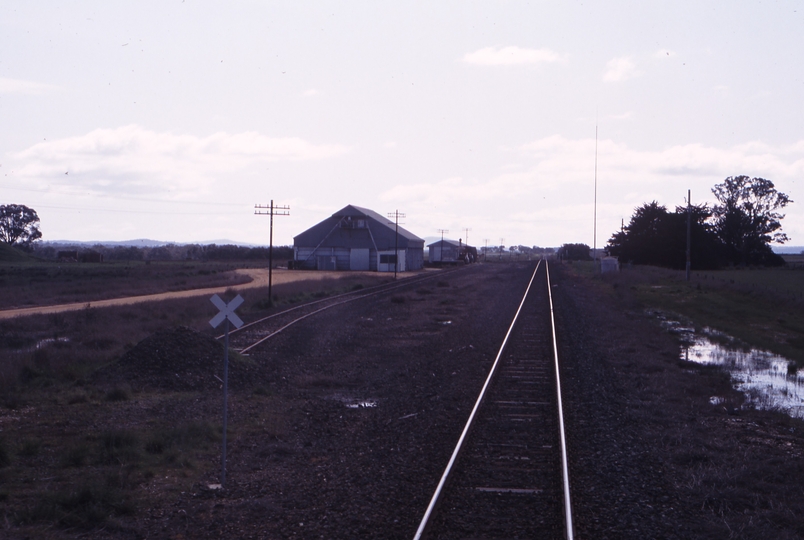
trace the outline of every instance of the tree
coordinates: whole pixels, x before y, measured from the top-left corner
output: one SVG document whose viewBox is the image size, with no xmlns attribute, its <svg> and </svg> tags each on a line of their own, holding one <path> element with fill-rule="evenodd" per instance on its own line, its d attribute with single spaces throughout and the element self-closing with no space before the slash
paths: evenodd
<svg viewBox="0 0 804 540">
<path fill-rule="evenodd" d="M 39 218 L 35 210 L 23 205 L 10 204 L 8 205 L 0 205 L 0 241 L 12 245 L 17 245 L 23 248 L 30 248 L 33 242 L 42 237 L 39 227 Z"/>
<path fill-rule="evenodd" d="M 678 206 L 673 214 L 663 206 L 654 201 L 637 208 L 628 225 L 611 237 L 606 248 L 606 253 L 618 257 L 621 262 L 625 263 L 655 265 L 678 269 L 683 269 L 686 265 L 686 245 L 687 207 Z M 691 236 L 691 259 L 693 269 L 712 269 L 720 266 L 722 258 L 718 240 L 708 222 L 711 212 L 707 204 L 690 206 Z"/>
<path fill-rule="evenodd" d="M 761 178 L 752 178 L 743 175 L 726 178 L 723 183 L 715 186 L 712 191 L 719 203 L 713 207 L 715 232 L 725 248 L 728 259 L 735 264 L 783 265 L 785 261 L 779 256 L 774 254 L 769 243 L 785 243 L 790 238 L 780 231 L 784 215 L 777 212 L 793 202 L 787 195 L 776 190 L 772 181 Z"/>
<path fill-rule="evenodd" d="M 563 260 L 580 260 L 585 261 L 592 260 L 590 253 L 590 248 L 588 245 L 580 243 L 576 243 L 572 244 L 563 244 L 559 250 L 558 255 Z"/>
</svg>

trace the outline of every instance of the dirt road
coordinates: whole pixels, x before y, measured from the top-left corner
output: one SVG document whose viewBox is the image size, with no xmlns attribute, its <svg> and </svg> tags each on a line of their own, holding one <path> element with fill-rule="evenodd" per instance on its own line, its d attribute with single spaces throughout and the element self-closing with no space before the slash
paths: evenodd
<svg viewBox="0 0 804 540">
<path fill-rule="evenodd" d="M 89 306 L 94 308 L 127 305 L 139 303 L 217 294 L 222 293 L 229 289 L 242 290 L 267 287 L 269 278 L 267 269 L 237 269 L 235 273 L 248 276 L 253 280 L 243 284 L 195 289 L 100 300 L 89 302 L 77 302 L 57 305 L 10 309 L 0 311 L 0 320 L 36 314 L 48 314 L 80 310 Z M 300 272 L 277 269 L 272 272 L 272 284 L 277 285 L 297 281 L 307 280 L 337 279 L 347 272 L 329 272 L 309 271 Z M 404 273 L 399 277 L 407 277 Z"/>
</svg>

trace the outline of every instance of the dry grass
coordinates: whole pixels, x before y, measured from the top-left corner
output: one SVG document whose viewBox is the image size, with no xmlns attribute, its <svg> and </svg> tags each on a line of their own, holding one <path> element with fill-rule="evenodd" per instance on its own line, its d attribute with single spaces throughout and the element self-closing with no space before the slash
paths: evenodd
<svg viewBox="0 0 804 540">
<path fill-rule="evenodd" d="M 247 282 L 249 278 L 230 272 L 243 265 L 231 263 L 165 262 L 146 264 L 142 262 L 118 262 L 98 264 L 43 262 L 16 264 L 0 264 L 0 309 L 80 302 L 90 302 L 103 299 L 209 287 L 233 285 Z"/>
<path fill-rule="evenodd" d="M 114 360 L 147 336 L 161 329 L 184 325 L 199 331 L 214 333 L 207 321 L 217 312 L 207 297 L 190 298 L 103 308 L 88 308 L 80 311 L 46 315 L 35 315 L 0 321 L 0 394 L 4 395 L 7 404 L 14 401 L 14 393 L 50 387 L 56 384 L 75 384 L 85 380 L 94 370 Z M 287 306 L 358 289 L 387 281 L 388 276 L 357 274 L 337 278 L 290 282 L 274 286 L 272 291 L 274 298 L 272 307 L 267 301 L 267 288 L 250 290 L 242 295 L 247 300 L 237 311 L 244 320 L 254 319 Z M 236 292 L 230 290 L 227 295 L 230 299 Z"/>
</svg>

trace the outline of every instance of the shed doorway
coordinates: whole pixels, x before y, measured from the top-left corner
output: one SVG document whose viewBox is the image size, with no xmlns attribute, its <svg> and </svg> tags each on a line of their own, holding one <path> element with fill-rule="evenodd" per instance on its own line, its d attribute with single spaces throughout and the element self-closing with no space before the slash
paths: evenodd
<svg viewBox="0 0 804 540">
<path fill-rule="evenodd" d="M 350 251 L 350 270 L 363 271 L 368 271 L 370 268 L 370 251 L 368 248 L 364 249 L 360 249 L 352 248 Z"/>
</svg>

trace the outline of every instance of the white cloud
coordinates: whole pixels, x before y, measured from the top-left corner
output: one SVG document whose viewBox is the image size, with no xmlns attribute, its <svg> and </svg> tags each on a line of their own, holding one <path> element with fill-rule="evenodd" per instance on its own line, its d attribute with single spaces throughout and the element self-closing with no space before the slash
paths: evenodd
<svg viewBox="0 0 804 540">
<path fill-rule="evenodd" d="M 15 178 L 36 185 L 57 185 L 62 185 L 66 191 L 77 193 L 139 194 L 173 192 L 192 197 L 222 178 L 229 178 L 240 171 L 278 161 L 306 161 L 333 158 L 347 153 L 349 149 L 343 145 L 325 144 L 317 145 L 296 137 L 273 138 L 254 132 L 232 134 L 221 132 L 204 137 L 151 131 L 136 125 L 131 125 L 112 129 L 98 129 L 84 135 L 39 143 L 11 156 L 15 162 Z"/>
<path fill-rule="evenodd" d="M 626 111 L 626 112 L 619 114 L 613 114 L 608 116 L 609 119 L 616 120 L 624 120 L 629 119 L 633 117 L 633 111 Z"/>
<path fill-rule="evenodd" d="M 562 62 L 566 60 L 566 55 L 561 55 L 549 49 L 544 48 L 540 49 L 534 49 L 522 48 L 515 46 L 508 46 L 504 47 L 489 47 L 483 48 L 471 53 L 464 54 L 463 61 L 470 64 L 486 66 L 516 65 L 549 63 Z"/>
<path fill-rule="evenodd" d="M 620 57 L 610 60 L 607 64 L 607 70 L 603 77 L 604 81 L 613 82 L 623 81 L 632 78 L 636 77 L 641 74 L 637 69 L 636 65 L 630 57 Z"/>
<path fill-rule="evenodd" d="M 0 78 L 0 94 L 42 95 L 58 90 L 58 87 L 46 84 L 30 81 L 6 78 Z"/>
<path fill-rule="evenodd" d="M 595 171 L 595 138 L 571 139 L 556 135 L 519 145 L 516 154 L 517 171 L 501 165 L 498 173 L 486 178 L 451 177 L 395 186 L 381 194 L 380 199 L 407 209 L 418 208 L 417 215 L 408 213 L 413 231 L 433 231 L 440 227 L 458 231 L 470 224 L 479 238 L 505 236 L 509 242 L 532 242 L 542 245 L 557 245 L 564 242 L 579 241 L 591 245 Z M 692 190 L 693 202 L 714 201 L 710 189 L 729 176 L 741 174 L 764 177 L 774 181 L 778 189 L 795 197 L 795 182 L 804 175 L 804 141 L 782 146 L 773 146 L 759 142 L 724 148 L 696 144 L 678 145 L 656 150 L 642 150 L 608 139 L 599 139 L 598 144 L 598 246 L 604 245 L 611 233 L 619 229 L 621 219 L 628 221 L 635 207 L 654 199 L 670 208 L 682 205 L 688 188 Z M 784 229 L 797 242 L 804 239 L 804 212 L 792 206 L 787 209 Z"/>
</svg>

